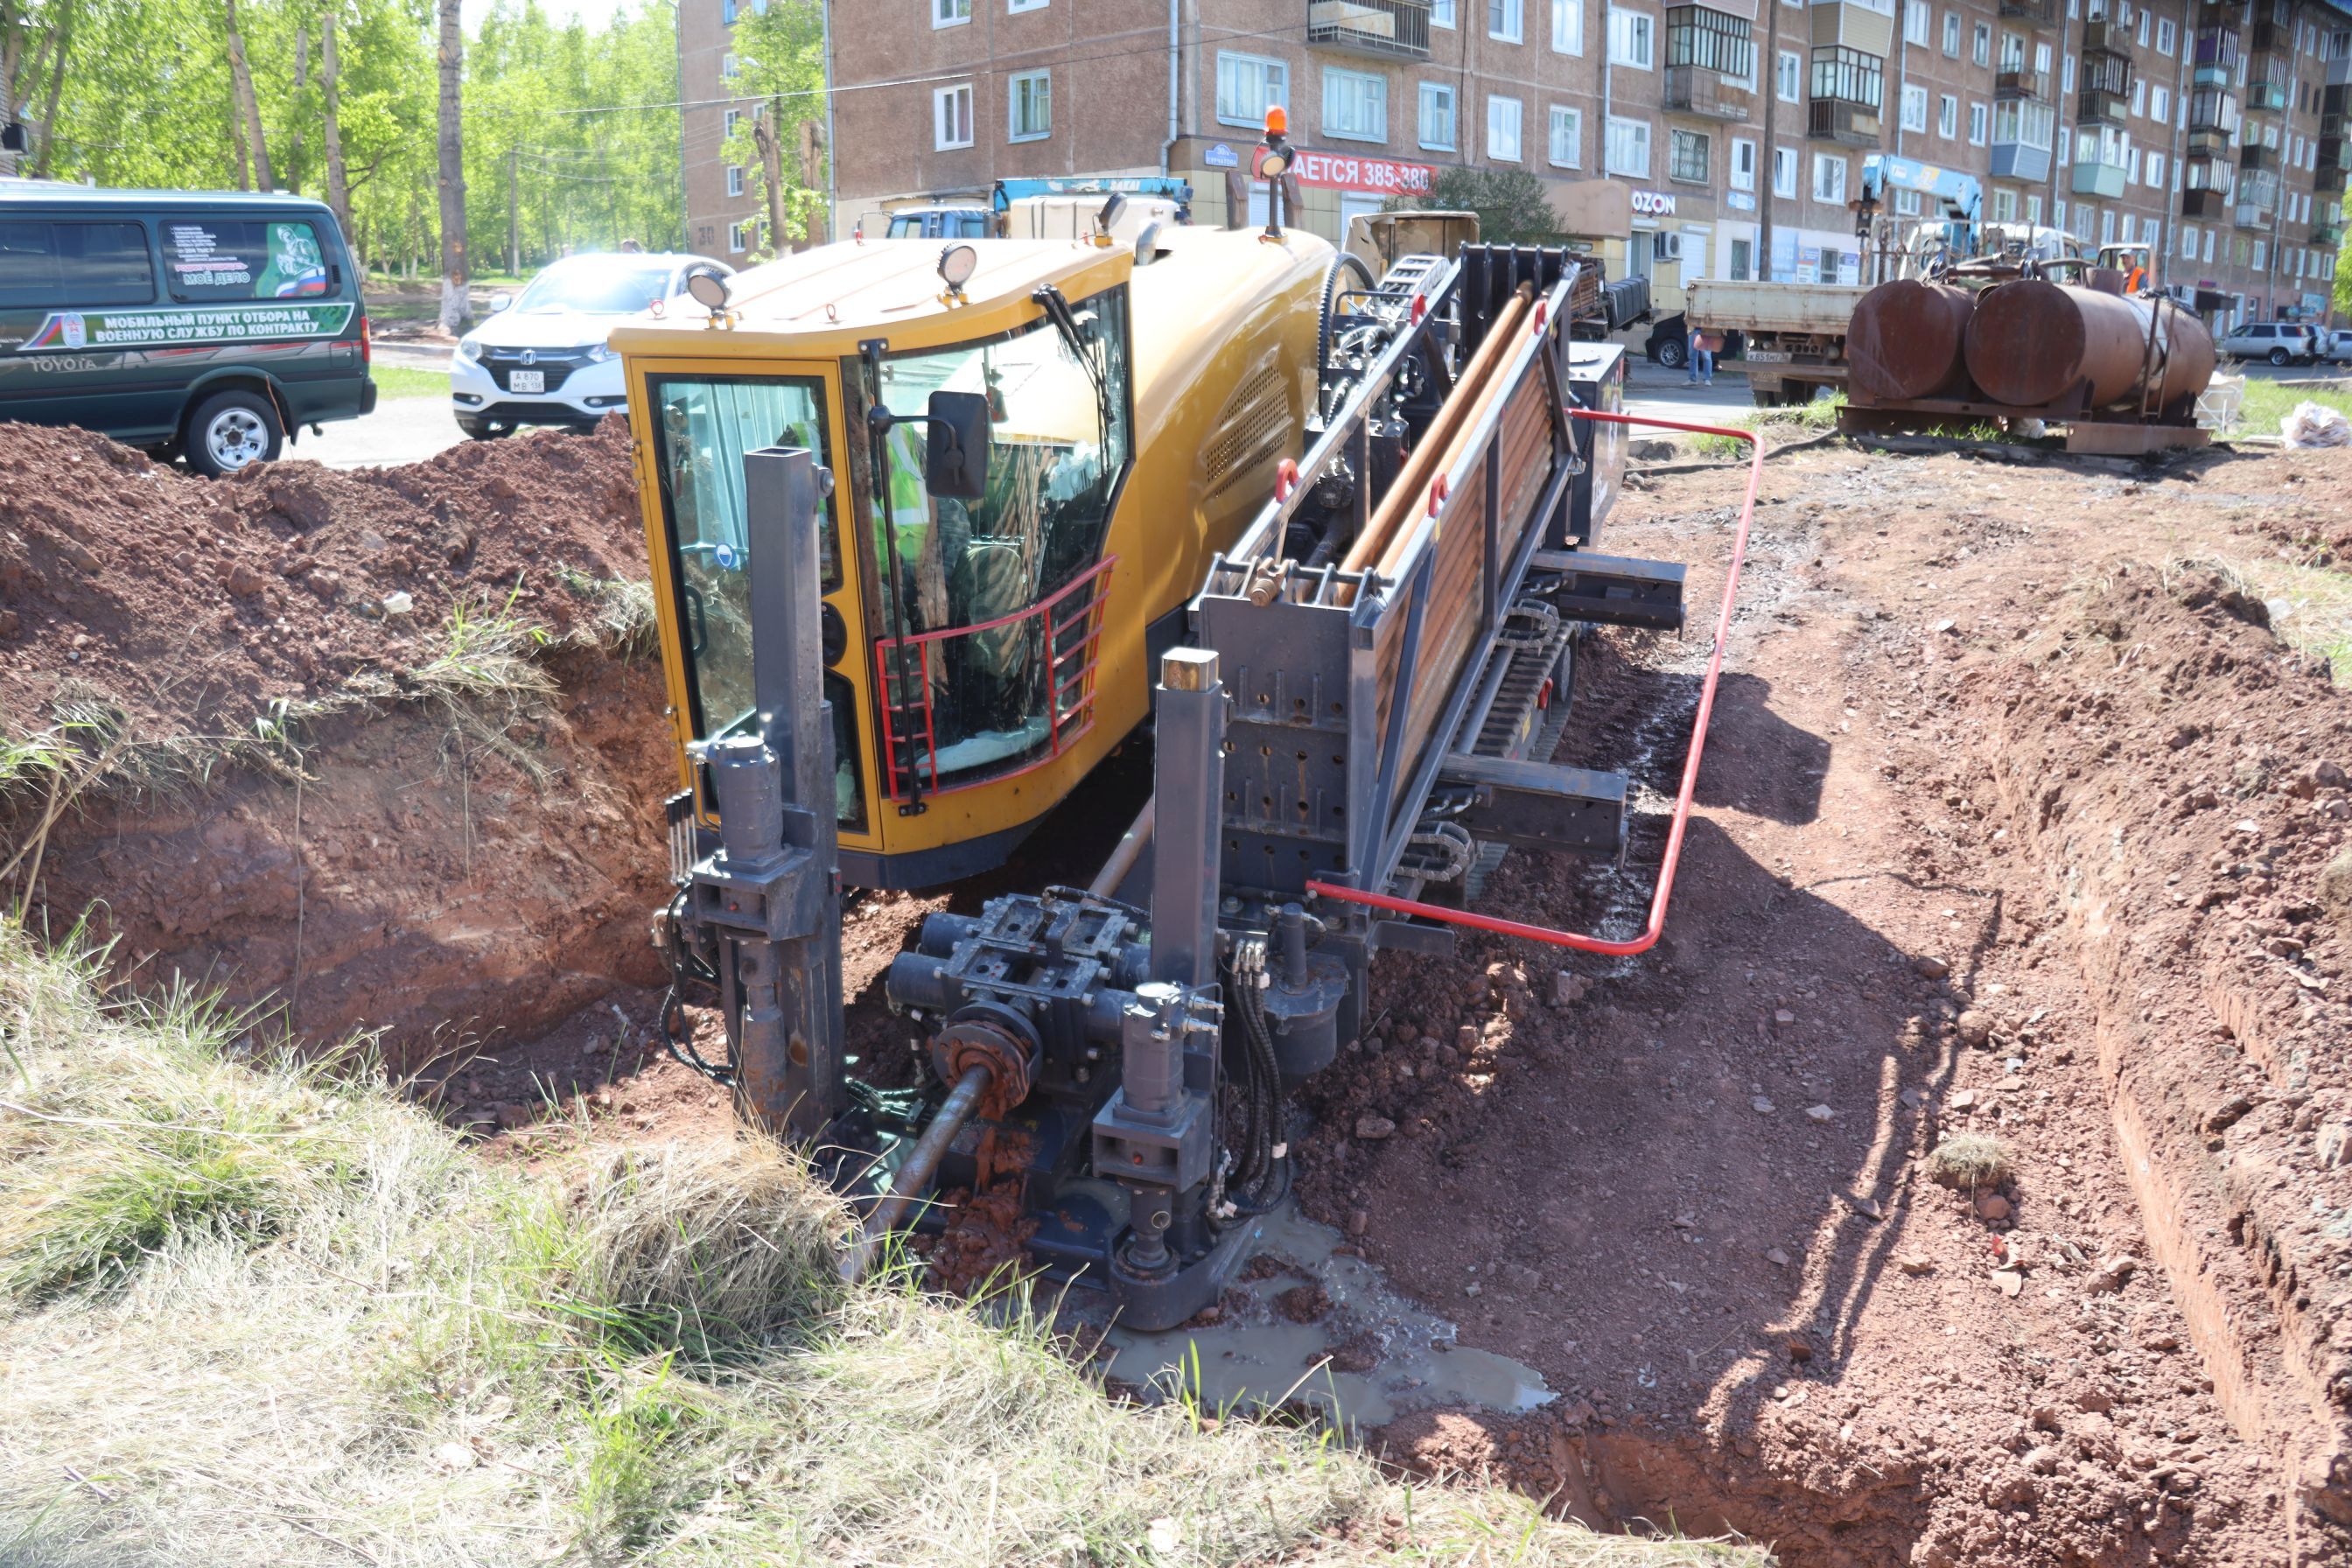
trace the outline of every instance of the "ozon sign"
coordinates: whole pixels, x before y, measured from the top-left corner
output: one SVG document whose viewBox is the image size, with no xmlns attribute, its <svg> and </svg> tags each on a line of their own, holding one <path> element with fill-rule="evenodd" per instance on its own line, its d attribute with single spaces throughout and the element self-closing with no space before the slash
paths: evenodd
<svg viewBox="0 0 2352 1568">
<path fill-rule="evenodd" d="M 1663 216 L 1675 215 L 1676 208 L 1676 196 L 1672 194 L 1637 190 L 1631 193 L 1630 203 L 1632 212 L 1637 215 Z"/>
<path fill-rule="evenodd" d="M 1301 186 L 1392 195 L 1425 195 L 1431 191 L 1434 174 L 1433 166 L 1379 158 L 1297 149 L 1293 170 Z M 1252 170 L 1255 178 L 1265 150 L 1261 146 L 1253 156 Z"/>
</svg>

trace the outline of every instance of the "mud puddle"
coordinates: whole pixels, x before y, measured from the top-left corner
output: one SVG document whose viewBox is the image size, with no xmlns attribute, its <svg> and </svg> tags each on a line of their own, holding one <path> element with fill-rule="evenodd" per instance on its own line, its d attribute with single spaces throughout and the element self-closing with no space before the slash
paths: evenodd
<svg viewBox="0 0 2352 1568">
<path fill-rule="evenodd" d="M 1261 1220 L 1252 1257 L 1208 1321 L 1150 1334 L 1112 1325 L 1098 1365 L 1108 1379 L 1148 1391 L 1149 1398 L 1188 1397 L 1212 1412 L 1256 1408 L 1306 1410 L 1356 1436 L 1414 1409 L 1474 1405 L 1506 1413 L 1534 1411 L 1557 1398 L 1538 1371 L 1506 1356 L 1458 1344 L 1456 1325 L 1404 1296 L 1330 1227 L 1307 1218 L 1289 1204 Z M 1073 1302 L 1072 1314 L 1085 1317 L 1085 1305 Z"/>
</svg>

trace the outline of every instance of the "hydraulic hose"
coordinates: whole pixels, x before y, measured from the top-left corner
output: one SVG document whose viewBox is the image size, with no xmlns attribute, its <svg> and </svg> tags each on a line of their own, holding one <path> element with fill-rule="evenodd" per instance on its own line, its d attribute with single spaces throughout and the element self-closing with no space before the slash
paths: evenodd
<svg viewBox="0 0 2352 1568">
<path fill-rule="evenodd" d="M 871 1266 L 886 1238 L 915 1200 L 930 1186 L 940 1164 L 957 1134 L 976 1110 L 995 1076 L 990 1068 L 982 1064 L 968 1070 L 939 1109 L 895 1178 L 890 1190 L 867 1217 L 858 1235 L 841 1260 L 839 1273 L 844 1281 L 856 1283 Z"/>
</svg>

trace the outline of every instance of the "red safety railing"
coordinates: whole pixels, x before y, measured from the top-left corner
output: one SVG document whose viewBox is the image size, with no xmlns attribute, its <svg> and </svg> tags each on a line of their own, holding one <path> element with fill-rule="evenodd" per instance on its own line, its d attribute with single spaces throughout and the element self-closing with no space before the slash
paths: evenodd
<svg viewBox="0 0 2352 1568">
<path fill-rule="evenodd" d="M 1648 951 L 1662 932 L 1696 789 L 1706 735 L 1715 699 L 1762 470 L 1763 452 L 1754 431 L 1568 406 L 1563 411 L 1570 417 L 1601 423 L 1668 429 L 1736 438 L 1748 443 L 1751 452 L 1749 471 L 1739 513 L 1712 648 L 1694 721 L 1694 728 L 1667 841 L 1643 933 L 1632 939 L 1611 939 L 1560 931 L 1313 879 L 1306 887 L 1313 894 L 1378 909 L 1608 956 L 1630 956 Z"/>
<path fill-rule="evenodd" d="M 1015 612 L 972 625 L 878 639 L 874 644 L 877 691 L 882 694 L 885 784 L 893 802 L 908 800 L 914 793 L 940 794 L 991 782 L 1039 767 L 1069 748 L 1093 726 L 1102 616 L 1118 556 L 1108 556 L 1042 600 Z M 989 633 L 1003 633 L 1030 620 L 1043 623 L 1035 649 L 1048 725 L 1039 750 L 1023 752 L 1002 768 L 942 784 L 940 781 L 933 659 L 945 660 L 947 642 Z"/>
</svg>

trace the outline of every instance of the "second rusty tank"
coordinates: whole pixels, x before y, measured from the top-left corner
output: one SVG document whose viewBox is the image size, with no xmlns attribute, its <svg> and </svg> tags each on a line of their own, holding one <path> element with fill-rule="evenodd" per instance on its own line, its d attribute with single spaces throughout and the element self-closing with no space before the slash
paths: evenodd
<svg viewBox="0 0 2352 1568">
<path fill-rule="evenodd" d="M 1964 342 L 1977 296 L 1965 289 L 1941 282 L 1900 278 L 1879 285 L 1864 297 L 1854 310 L 1847 338 L 1850 389 L 1864 403 L 1892 403 L 1930 398 L 1968 398 L 1972 391 Z"/>
<path fill-rule="evenodd" d="M 2141 405 L 2167 422 L 2185 421 L 2210 378 L 2217 363 L 2211 334 L 2194 314 L 2161 297 L 2131 297 L 2091 288 L 2028 278 L 1998 285 L 1979 294 L 1964 336 L 1968 372 L 1989 400 L 2032 410 L 2063 403 L 2081 386 L 2083 412 Z"/>
</svg>

